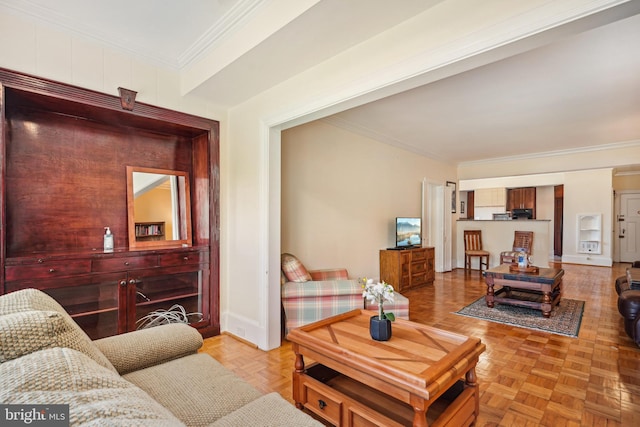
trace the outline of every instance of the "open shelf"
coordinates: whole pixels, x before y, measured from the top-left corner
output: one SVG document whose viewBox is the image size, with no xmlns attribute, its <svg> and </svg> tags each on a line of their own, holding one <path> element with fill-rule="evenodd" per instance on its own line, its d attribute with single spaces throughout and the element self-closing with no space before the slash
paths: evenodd
<svg viewBox="0 0 640 427">
<path fill-rule="evenodd" d="M 595 214 L 579 214 L 577 219 L 578 229 L 578 235 L 577 252 L 587 254 L 602 254 L 602 214 L 597 213 Z"/>
<path fill-rule="evenodd" d="M 307 368 L 304 383 L 307 400 L 305 404 L 305 410 L 325 419 L 337 419 L 341 417 L 340 412 L 348 414 L 346 425 L 376 425 L 399 426 L 412 425 L 415 412 L 411 406 L 386 394 L 379 390 L 361 383 L 321 364 L 314 364 Z M 465 387 L 464 382 L 461 378 L 445 391 L 430 405 L 426 415 L 428 425 L 452 426 L 468 425 L 473 418 L 469 415 L 475 411 L 475 388 Z M 325 407 L 317 407 L 319 401 L 329 404 Z"/>
</svg>

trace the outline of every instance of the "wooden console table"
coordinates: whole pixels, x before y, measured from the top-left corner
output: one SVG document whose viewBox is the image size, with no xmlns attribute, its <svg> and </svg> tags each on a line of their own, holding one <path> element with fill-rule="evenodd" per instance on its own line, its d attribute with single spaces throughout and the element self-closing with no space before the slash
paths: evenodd
<svg viewBox="0 0 640 427">
<path fill-rule="evenodd" d="M 485 272 L 487 288 L 486 303 L 488 307 L 493 308 L 495 303 L 523 306 L 541 310 L 544 317 L 549 317 L 553 306 L 559 304 L 562 291 L 562 278 L 565 270 L 550 268 L 540 268 L 537 273 L 531 273 L 511 272 L 508 264 L 503 264 Z M 512 288 L 530 293 L 542 294 L 540 299 L 525 299 L 512 294 Z M 497 291 L 493 290 L 496 285 L 503 286 Z"/>
<path fill-rule="evenodd" d="M 296 356 L 293 377 L 293 397 L 297 407 L 311 412 L 336 426 L 381 425 L 392 427 L 411 425 L 426 426 L 435 421 L 442 426 L 469 426 L 475 422 L 479 409 L 479 394 L 476 380 L 475 367 L 486 346 L 479 340 L 398 318 L 392 325 L 392 338 L 385 342 L 374 341 L 369 335 L 369 319 L 376 312 L 364 310 L 354 310 L 292 330 L 288 336 Z M 315 363 L 305 367 L 304 356 L 309 356 Z"/>
</svg>

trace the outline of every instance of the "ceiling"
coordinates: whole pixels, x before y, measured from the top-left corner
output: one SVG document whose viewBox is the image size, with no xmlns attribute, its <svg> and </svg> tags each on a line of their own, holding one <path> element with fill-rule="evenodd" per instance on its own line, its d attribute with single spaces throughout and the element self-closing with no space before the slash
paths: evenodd
<svg viewBox="0 0 640 427">
<path fill-rule="evenodd" d="M 454 163 L 561 150 L 572 150 L 612 143 L 640 141 L 640 14 L 566 39 L 537 49 L 496 62 L 369 104 L 340 113 L 330 119 L 334 123 L 367 134 L 373 138 L 435 158 Z"/>
<path fill-rule="evenodd" d="M 324 118 L 328 122 L 386 143 L 453 164 L 552 151 L 577 150 L 611 144 L 640 143 L 640 14 L 405 92 Z M 188 0 L 176 2 L 105 0 L 0 0 L 0 9 L 82 36 L 88 37 L 161 66 L 183 71 L 215 45 L 241 31 L 250 19 L 268 13 L 273 4 L 268 0 Z M 402 0 L 389 9 L 387 0 L 322 0 L 263 38 L 260 42 L 243 50 L 195 90 L 198 95 L 214 99 L 221 105 L 233 106 L 433 6 L 443 0 Z"/>
</svg>

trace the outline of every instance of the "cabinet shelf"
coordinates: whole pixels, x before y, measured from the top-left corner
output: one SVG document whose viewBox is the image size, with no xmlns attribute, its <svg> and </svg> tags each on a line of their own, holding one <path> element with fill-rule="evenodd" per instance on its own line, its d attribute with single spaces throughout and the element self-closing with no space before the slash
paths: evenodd
<svg viewBox="0 0 640 427">
<path fill-rule="evenodd" d="M 578 234 L 577 252 L 585 254 L 602 254 L 602 215 L 598 213 L 596 214 L 580 214 L 577 216 Z"/>
<path fill-rule="evenodd" d="M 165 222 L 135 222 L 135 235 L 136 239 L 149 240 L 164 240 L 165 234 Z"/>
<path fill-rule="evenodd" d="M 148 301 L 143 301 L 136 304 L 139 307 L 163 303 L 169 301 L 174 302 L 177 300 L 198 297 L 199 293 L 197 291 L 186 293 L 177 291 L 170 294 L 167 294 L 160 298 L 152 298 Z"/>
<path fill-rule="evenodd" d="M 66 309 L 72 318 L 77 318 L 99 314 L 118 311 L 118 305 L 111 307 L 99 309 L 92 309 L 91 307 L 96 305 L 86 304 L 77 304 L 79 305 L 67 306 Z"/>
</svg>

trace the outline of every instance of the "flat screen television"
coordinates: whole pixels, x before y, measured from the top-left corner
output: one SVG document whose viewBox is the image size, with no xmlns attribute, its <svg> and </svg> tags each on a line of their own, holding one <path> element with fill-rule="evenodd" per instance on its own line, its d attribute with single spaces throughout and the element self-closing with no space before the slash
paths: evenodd
<svg viewBox="0 0 640 427">
<path fill-rule="evenodd" d="M 417 217 L 396 217 L 396 248 L 404 248 L 408 247 L 421 246 L 421 218 Z"/>
</svg>

